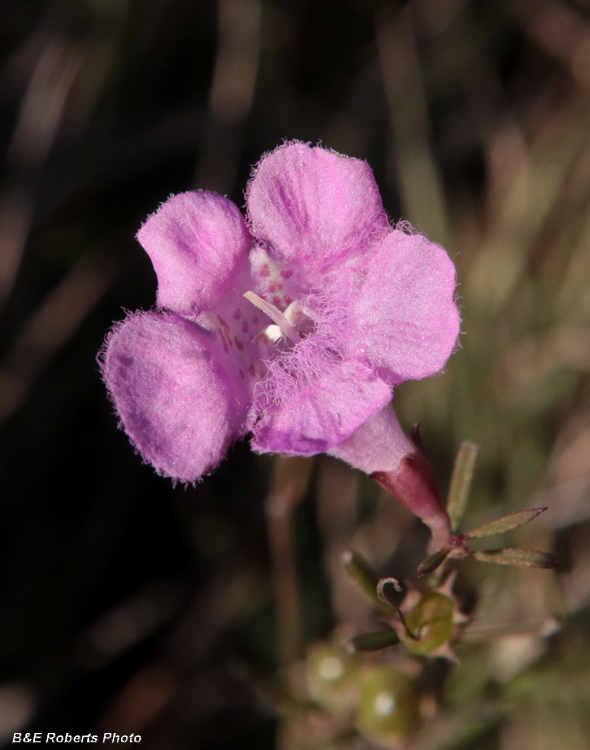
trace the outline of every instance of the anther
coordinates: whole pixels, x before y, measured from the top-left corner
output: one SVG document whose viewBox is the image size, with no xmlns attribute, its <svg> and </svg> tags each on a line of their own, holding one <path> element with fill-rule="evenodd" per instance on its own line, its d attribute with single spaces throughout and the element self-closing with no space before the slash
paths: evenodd
<svg viewBox="0 0 590 750">
<path fill-rule="evenodd" d="M 302 339 L 298 332 L 279 309 L 253 292 L 248 291 L 243 295 L 249 301 L 268 316 L 294 344 L 299 343 Z"/>
</svg>

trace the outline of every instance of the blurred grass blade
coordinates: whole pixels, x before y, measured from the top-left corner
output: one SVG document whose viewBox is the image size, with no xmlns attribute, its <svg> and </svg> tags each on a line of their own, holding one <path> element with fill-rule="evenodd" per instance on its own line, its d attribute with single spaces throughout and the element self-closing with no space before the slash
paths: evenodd
<svg viewBox="0 0 590 750">
<path fill-rule="evenodd" d="M 79 72 L 85 53 L 83 48 L 61 41 L 58 36 L 51 36 L 47 42 L 37 61 L 25 94 L 18 123 L 7 156 L 8 178 L 0 194 L 0 223 L 2 227 L 0 234 L 0 306 L 4 307 L 9 298 L 20 267 L 34 214 L 37 181 L 62 125 L 70 92 Z"/>
<path fill-rule="evenodd" d="M 412 750 L 456 750 L 460 748 L 476 747 L 475 740 L 500 722 L 507 709 L 498 702 L 483 702 L 478 697 L 467 709 L 460 707 L 452 711 L 440 712 L 426 723 L 415 733 L 412 743 Z"/>
<path fill-rule="evenodd" d="M 360 587 L 371 599 L 379 608 L 383 608 L 384 603 L 379 597 L 377 593 L 377 587 L 378 579 L 366 561 L 358 554 L 352 551 L 345 551 L 342 556 L 342 562 L 346 571 L 352 580 L 356 582 Z"/>
<path fill-rule="evenodd" d="M 434 553 L 418 565 L 417 570 L 418 576 L 423 576 L 432 572 L 438 568 L 444 561 L 452 550 L 452 546 L 447 546 Z"/>
<path fill-rule="evenodd" d="M 479 561 L 505 565 L 551 569 L 558 567 L 558 560 L 556 556 L 550 553 L 541 551 L 512 548 L 505 548 L 507 549 L 494 550 L 482 552 L 474 552 L 473 557 Z"/>
<path fill-rule="evenodd" d="M 548 508 L 546 507 L 539 507 L 541 508 L 528 509 L 516 512 L 502 517 L 468 532 L 464 535 L 469 539 L 476 539 L 494 536 L 494 535 L 501 534 L 520 527 L 532 521 Z"/>
<path fill-rule="evenodd" d="M 479 451 L 479 446 L 468 441 L 463 441 L 457 453 L 450 485 L 448 498 L 447 509 L 451 522 L 451 528 L 453 532 L 457 531 L 459 525 L 463 516 L 467 501 L 475 466 Z"/>
<path fill-rule="evenodd" d="M 482 642 L 488 640 L 493 640 L 500 637 L 513 636 L 550 637 L 558 632 L 562 629 L 561 623 L 555 618 L 551 616 L 547 616 L 541 620 L 534 621 L 515 624 L 515 623 L 497 626 L 470 626 L 463 631 L 461 637 L 463 642 L 465 641 Z"/>
<path fill-rule="evenodd" d="M 0 424 L 9 418 L 23 403 L 36 379 L 60 349 L 66 345 L 76 333 L 85 319 L 100 301 L 119 273 L 119 263 L 101 253 L 90 251 L 82 257 L 63 279 L 52 289 L 38 308 L 34 309 L 20 334 L 0 365 Z"/>
<path fill-rule="evenodd" d="M 306 493 L 313 466 L 313 459 L 302 457 L 291 457 L 276 455 L 274 459 L 271 486 L 265 505 L 277 614 L 279 657 L 279 662 L 282 668 L 286 668 L 301 656 L 303 645 L 303 622 L 301 612 L 299 582 L 295 562 L 295 545 L 294 512 Z"/>
<path fill-rule="evenodd" d="M 394 145 L 392 151 L 396 180 L 401 196 L 404 216 L 433 240 L 449 249 L 452 245 L 451 236 L 451 224 L 442 180 L 430 140 L 430 124 L 425 86 L 417 48 L 416 34 L 411 9 L 381 3 L 375 16 L 377 44 Z"/>
<path fill-rule="evenodd" d="M 353 637 L 349 642 L 349 650 L 353 652 L 368 651 L 377 651 L 399 644 L 400 640 L 395 630 L 382 631 L 364 634 Z"/>
</svg>

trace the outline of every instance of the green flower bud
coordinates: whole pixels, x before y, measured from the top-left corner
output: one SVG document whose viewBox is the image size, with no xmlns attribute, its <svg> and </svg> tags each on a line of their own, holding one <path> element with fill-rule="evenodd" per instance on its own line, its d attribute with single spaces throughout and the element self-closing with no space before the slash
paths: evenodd
<svg viewBox="0 0 590 750">
<path fill-rule="evenodd" d="M 313 645 L 309 648 L 306 661 L 306 674 L 307 686 L 310 697 L 325 710 L 338 715 L 350 713 L 354 710 L 358 701 L 358 675 L 360 662 L 359 658 L 350 654 L 342 644 L 322 642 Z"/>
<path fill-rule="evenodd" d="M 406 648 L 413 654 L 419 656 L 426 656 L 450 641 L 453 634 L 453 625 L 455 605 L 451 598 L 435 591 L 424 593 L 418 602 L 405 616 L 407 627 L 418 639 L 414 640 L 406 634 L 401 633 Z"/>
<path fill-rule="evenodd" d="M 361 698 L 356 723 L 357 730 L 371 741 L 387 748 L 396 748 L 420 723 L 419 695 L 413 678 L 388 665 L 369 668 L 361 686 Z"/>
</svg>

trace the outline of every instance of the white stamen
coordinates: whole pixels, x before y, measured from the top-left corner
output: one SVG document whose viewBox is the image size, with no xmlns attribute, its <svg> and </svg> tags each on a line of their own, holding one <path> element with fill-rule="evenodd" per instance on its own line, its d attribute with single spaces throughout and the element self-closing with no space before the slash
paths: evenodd
<svg viewBox="0 0 590 750">
<path fill-rule="evenodd" d="M 268 316 L 295 345 L 302 340 L 301 337 L 282 312 L 276 307 L 253 292 L 248 291 L 243 295 L 249 301 Z"/>
<path fill-rule="evenodd" d="M 284 314 L 289 323 L 296 327 L 309 319 L 309 317 L 299 301 L 297 300 L 291 302 L 284 312 Z"/>
<path fill-rule="evenodd" d="M 263 331 L 264 335 L 268 340 L 270 344 L 274 343 L 280 339 L 283 334 L 283 332 L 279 326 L 275 324 L 271 324 Z"/>
</svg>

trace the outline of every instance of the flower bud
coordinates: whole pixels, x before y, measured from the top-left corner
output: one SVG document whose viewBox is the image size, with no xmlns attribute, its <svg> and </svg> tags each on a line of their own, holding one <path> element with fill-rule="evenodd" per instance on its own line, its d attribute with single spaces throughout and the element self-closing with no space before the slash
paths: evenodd
<svg viewBox="0 0 590 750">
<path fill-rule="evenodd" d="M 361 698 L 356 723 L 357 729 L 369 740 L 387 748 L 397 748 L 410 733 L 418 727 L 420 720 L 419 696 L 414 678 L 389 665 L 370 667 L 361 686 Z"/>
<path fill-rule="evenodd" d="M 405 619 L 408 630 L 416 636 L 416 641 L 400 630 L 406 649 L 416 656 L 426 656 L 449 642 L 453 634 L 453 622 L 455 605 L 449 597 L 435 591 L 431 591 L 422 595 L 417 604 L 407 613 Z"/>
<path fill-rule="evenodd" d="M 309 648 L 306 661 L 306 678 L 309 695 L 319 706 L 336 715 L 351 714 L 355 708 L 358 701 L 358 675 L 360 663 L 360 659 L 349 653 L 343 645 L 335 643 L 321 642 L 313 645 Z"/>
</svg>

